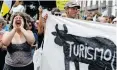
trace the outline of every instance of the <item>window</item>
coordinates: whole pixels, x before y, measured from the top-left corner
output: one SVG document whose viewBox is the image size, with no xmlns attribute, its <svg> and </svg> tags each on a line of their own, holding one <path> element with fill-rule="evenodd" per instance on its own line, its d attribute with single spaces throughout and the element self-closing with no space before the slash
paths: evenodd
<svg viewBox="0 0 117 70">
<path fill-rule="evenodd" d="M 115 6 L 117 6 L 117 0 L 115 0 Z"/>
<path fill-rule="evenodd" d="M 117 16 L 117 9 L 115 9 L 115 16 Z"/>
</svg>

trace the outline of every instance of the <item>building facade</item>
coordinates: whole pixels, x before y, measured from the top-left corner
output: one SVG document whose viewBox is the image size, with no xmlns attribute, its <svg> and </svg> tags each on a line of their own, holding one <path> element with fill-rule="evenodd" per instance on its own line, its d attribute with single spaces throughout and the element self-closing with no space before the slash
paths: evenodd
<svg viewBox="0 0 117 70">
<path fill-rule="evenodd" d="M 108 16 L 112 15 L 117 16 L 117 0 L 71 0 L 77 2 L 77 5 L 78 3 L 81 7 L 81 11 L 86 12 L 84 11 L 90 10 L 88 11 L 93 10 L 97 10 L 97 8 L 99 12 L 107 16 Z"/>
</svg>

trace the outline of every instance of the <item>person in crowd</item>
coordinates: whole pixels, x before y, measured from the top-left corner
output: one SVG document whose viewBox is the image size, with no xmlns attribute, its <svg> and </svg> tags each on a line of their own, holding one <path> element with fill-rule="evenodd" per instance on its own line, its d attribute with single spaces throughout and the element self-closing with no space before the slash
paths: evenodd
<svg viewBox="0 0 117 70">
<path fill-rule="evenodd" d="M 2 70 L 34 70 L 33 62 L 32 61 L 32 56 L 33 58 L 32 54 L 31 49 L 32 51 L 31 47 L 33 46 L 31 46 L 35 41 L 35 39 L 32 31 L 28 29 L 29 27 L 27 26 L 30 26 L 26 23 L 26 19 L 23 13 L 19 12 L 16 12 L 12 17 L 10 29 L 10 31 L 5 33 L 2 38 L 2 42 L 4 46 L 5 45 L 7 49 L 7 54 L 5 58 L 5 62 L 4 69 Z"/>
<path fill-rule="evenodd" d="M 34 22 L 30 21 L 28 21 L 29 25 L 29 31 L 30 29 L 33 33 L 36 41 L 38 41 L 37 31 L 36 28 L 34 24 Z"/>
<path fill-rule="evenodd" d="M 112 24 L 117 24 L 117 17 L 113 19 Z"/>
<path fill-rule="evenodd" d="M 23 5 L 23 1 L 21 0 L 16 0 L 16 1 L 10 11 L 10 14 L 14 15 L 16 12 L 25 12 L 25 9 Z"/>
<path fill-rule="evenodd" d="M 66 13 L 62 13 L 61 16 L 63 17 L 67 17 Z"/>
<path fill-rule="evenodd" d="M 4 26 L 5 26 L 7 22 L 5 21 L 3 17 L 0 17 L 0 42 L 1 42 L 3 34 L 5 33 Z"/>
<path fill-rule="evenodd" d="M 109 19 L 108 23 L 112 23 L 112 22 L 115 17 L 113 15 L 109 16 L 109 17 L 108 21 Z"/>
<path fill-rule="evenodd" d="M 37 36 L 35 36 L 35 32 L 37 35 L 37 31 L 35 26 L 35 22 L 33 18 L 28 14 L 27 13 L 23 13 L 26 19 L 26 21 L 29 25 L 29 31 L 30 29 L 33 33 L 35 37 L 36 40 L 37 38 Z"/>
<path fill-rule="evenodd" d="M 38 32 L 38 47 L 40 47 L 44 38 L 44 34 L 46 21 L 48 17 L 48 14 L 44 15 L 44 17 L 42 17 L 43 10 L 42 7 L 39 7 L 38 11 L 39 9 L 39 20 L 36 21 L 37 28 Z"/>
<path fill-rule="evenodd" d="M 80 6 L 73 2 L 67 2 L 64 8 L 65 8 L 65 11 L 68 18 L 72 18 L 75 19 L 76 18 L 77 20 L 79 12 L 80 10 L 79 11 L 80 7 Z"/>
<path fill-rule="evenodd" d="M 93 21 L 93 17 L 91 16 L 87 16 L 86 20 L 91 21 Z"/>
<path fill-rule="evenodd" d="M 46 14 L 43 18 L 42 16 L 43 10 L 41 6 L 39 9 L 39 22 L 37 26 L 38 26 L 38 46 L 40 47 L 44 37 L 45 25 L 46 21 L 48 17 L 48 14 Z M 74 18 L 72 19 L 77 18 L 78 11 L 80 8 L 80 6 L 73 2 L 68 2 L 65 6 L 66 14 L 68 18 Z M 52 14 L 55 14 L 55 12 L 53 13 L 52 11 Z"/>
<path fill-rule="evenodd" d="M 98 17 L 102 16 L 100 15 L 102 14 L 97 11 L 94 11 L 93 21 L 96 22 L 98 21 Z"/>
<path fill-rule="evenodd" d="M 98 21 L 102 23 L 107 23 L 107 19 L 105 17 L 101 16 L 102 17 L 98 17 Z"/>
<path fill-rule="evenodd" d="M 93 21 L 93 14 L 90 10 L 87 14 L 86 19 L 88 21 Z"/>
<path fill-rule="evenodd" d="M 9 31 L 10 23 L 7 19 L 7 22 L 3 29 L 6 31 Z"/>
<path fill-rule="evenodd" d="M 61 16 L 61 13 L 59 9 L 57 8 L 53 8 L 51 12 L 51 14 L 57 16 Z"/>
<path fill-rule="evenodd" d="M 2 28 L 5 26 L 6 22 L 3 17 L 0 17 L 0 70 L 3 70 L 3 68 L 5 60 L 6 51 L 3 44 L 2 43 L 2 37 L 5 32 L 6 31 Z"/>
<path fill-rule="evenodd" d="M 42 43 L 44 36 L 44 27 L 45 23 L 42 21 L 44 21 L 42 15 L 42 13 L 43 9 L 41 8 L 39 8 L 39 21 L 37 23 L 38 35 L 38 47 L 40 47 Z"/>
<path fill-rule="evenodd" d="M 35 25 L 36 30 L 38 30 L 38 26 L 39 20 L 36 20 L 34 25 Z M 39 17 L 38 16 L 38 18 L 39 18 Z"/>
<path fill-rule="evenodd" d="M 28 20 L 27 23 L 28 21 L 29 27 L 29 31 L 30 29 L 33 33 L 36 41 L 38 40 L 36 27 L 35 26 L 33 21 Z"/>
<path fill-rule="evenodd" d="M 36 28 L 34 24 L 35 23 L 33 19 L 32 17 L 31 19 L 31 16 L 27 14 L 24 15 L 28 15 L 25 17 L 27 18 L 27 22 L 29 25 L 29 30 L 31 30 L 32 31 L 35 38 L 35 41 L 33 45 L 31 46 L 33 46 L 32 49 L 32 56 L 34 53 L 35 47 L 37 46 L 38 42 L 38 34 Z"/>
</svg>

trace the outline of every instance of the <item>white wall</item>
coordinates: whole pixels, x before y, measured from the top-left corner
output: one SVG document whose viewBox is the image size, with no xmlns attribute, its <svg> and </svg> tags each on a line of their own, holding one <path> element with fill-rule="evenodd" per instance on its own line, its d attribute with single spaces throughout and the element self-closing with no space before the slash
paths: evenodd
<svg viewBox="0 0 117 70">
<path fill-rule="evenodd" d="M 112 11 L 112 15 L 117 16 L 116 11 L 117 13 L 117 3 L 116 5 L 117 1 L 117 0 L 113 0 L 113 4 Z"/>
</svg>

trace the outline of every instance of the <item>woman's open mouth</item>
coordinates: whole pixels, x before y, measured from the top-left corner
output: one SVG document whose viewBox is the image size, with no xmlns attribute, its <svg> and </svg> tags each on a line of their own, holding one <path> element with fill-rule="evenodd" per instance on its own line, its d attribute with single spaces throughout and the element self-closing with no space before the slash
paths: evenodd
<svg viewBox="0 0 117 70">
<path fill-rule="evenodd" d="M 20 25 L 21 23 L 20 19 L 19 21 L 18 19 L 16 22 L 17 25 Z"/>
</svg>

